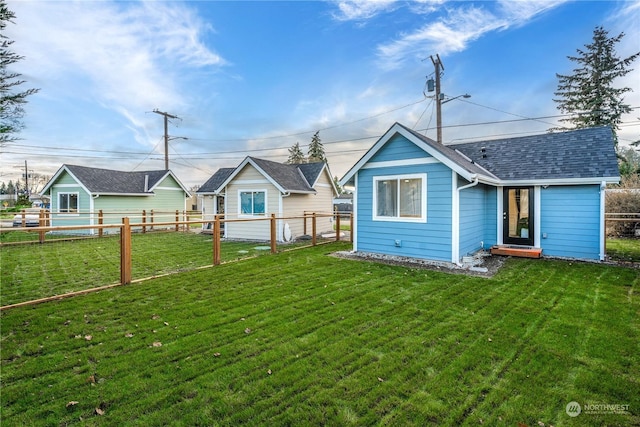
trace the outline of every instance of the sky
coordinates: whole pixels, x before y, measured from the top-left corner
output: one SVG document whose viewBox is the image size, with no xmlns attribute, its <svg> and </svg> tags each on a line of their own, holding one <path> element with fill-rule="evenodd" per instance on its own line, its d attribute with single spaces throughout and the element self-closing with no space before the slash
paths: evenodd
<svg viewBox="0 0 640 427">
<path fill-rule="evenodd" d="M 553 99 L 558 83 L 556 73 L 568 75 L 578 65 L 567 58 L 592 41 L 594 28 L 602 25 L 611 35 L 626 34 L 615 49 L 621 58 L 640 51 L 640 1 L 575 1 L 553 0 L 454 1 L 442 0 L 402 1 L 50 1 L 8 0 L 8 6 L 17 16 L 4 32 L 13 42 L 13 51 L 25 57 L 9 69 L 22 74 L 22 89 L 39 88 L 27 101 L 20 139 L 0 148 L 0 182 L 20 179 L 27 161 L 28 172 L 51 177 L 64 164 L 129 171 L 164 170 L 164 117 L 153 110 L 179 117 L 168 122 L 170 168 L 188 189 L 201 185 L 220 167 L 235 167 L 248 155 L 281 162 L 287 161 L 288 149 L 298 141 L 305 154 L 314 132 L 319 131 L 332 174 L 340 177 L 397 121 L 436 140 L 436 118 L 433 92 L 426 91 L 425 82 L 435 74 L 431 57 L 439 54 L 444 68 L 441 79 L 446 101 L 442 106 L 443 140 L 445 144 L 543 133 L 558 125 L 559 111 Z M 634 70 L 616 84 L 634 89 L 625 95 L 625 102 L 635 109 L 624 117 L 618 136 L 622 146 L 640 138 L 640 61 L 635 61 Z"/>
</svg>

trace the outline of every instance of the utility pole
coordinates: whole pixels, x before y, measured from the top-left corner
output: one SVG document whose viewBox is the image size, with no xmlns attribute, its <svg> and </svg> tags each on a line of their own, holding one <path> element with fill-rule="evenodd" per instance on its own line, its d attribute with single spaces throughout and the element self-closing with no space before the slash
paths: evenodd
<svg viewBox="0 0 640 427">
<path fill-rule="evenodd" d="M 440 81 L 441 73 L 444 69 L 444 67 L 438 54 L 436 54 L 436 58 L 432 54 L 431 59 L 433 64 L 435 68 L 435 99 L 436 103 L 437 127 L 437 142 L 442 145 L 442 119 L 441 110 L 442 106 L 441 85 Z"/>
<path fill-rule="evenodd" d="M 175 119 L 179 119 L 179 117 L 166 112 L 162 112 L 157 109 L 154 109 L 153 112 L 160 115 L 164 116 L 164 140 L 165 162 L 165 170 L 169 170 L 169 163 L 168 144 L 169 140 L 168 129 L 168 119 L 170 118 Z"/>
<path fill-rule="evenodd" d="M 30 194 L 28 182 L 28 173 L 27 160 L 25 160 L 25 190 L 27 198 L 28 201 L 29 199 L 29 194 Z"/>
</svg>

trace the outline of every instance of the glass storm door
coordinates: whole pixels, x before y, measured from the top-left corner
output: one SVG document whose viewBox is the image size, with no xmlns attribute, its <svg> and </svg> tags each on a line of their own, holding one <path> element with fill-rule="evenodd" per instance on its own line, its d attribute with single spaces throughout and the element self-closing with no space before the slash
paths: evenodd
<svg viewBox="0 0 640 427">
<path fill-rule="evenodd" d="M 505 187 L 503 195 L 503 243 L 529 246 L 533 246 L 534 242 L 533 235 L 534 237 L 533 198 L 533 187 Z"/>
</svg>

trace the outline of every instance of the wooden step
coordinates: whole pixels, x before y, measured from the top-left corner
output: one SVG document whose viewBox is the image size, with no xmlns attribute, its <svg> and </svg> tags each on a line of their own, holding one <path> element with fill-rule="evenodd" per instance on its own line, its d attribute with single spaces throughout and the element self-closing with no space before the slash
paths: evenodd
<svg viewBox="0 0 640 427">
<path fill-rule="evenodd" d="M 534 258 L 540 258 L 542 253 L 542 248 L 534 248 L 529 246 L 507 245 L 496 245 L 491 247 L 490 253 L 493 255 L 499 255 L 519 257 Z"/>
</svg>

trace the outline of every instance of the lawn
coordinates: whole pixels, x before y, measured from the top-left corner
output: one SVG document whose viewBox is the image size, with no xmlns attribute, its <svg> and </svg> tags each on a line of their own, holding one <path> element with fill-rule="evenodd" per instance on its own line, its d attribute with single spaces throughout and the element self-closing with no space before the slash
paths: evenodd
<svg viewBox="0 0 640 427">
<path fill-rule="evenodd" d="M 87 238 L 64 241 L 55 241 L 71 236 L 49 235 L 45 244 L 13 244 L 0 247 L 0 278 L 2 285 L 0 300 L 1 306 L 117 283 L 120 279 L 120 240 L 118 234 L 99 238 Z M 132 276 L 134 280 L 170 273 L 185 271 L 213 264 L 212 245 L 212 236 L 196 233 L 155 232 L 143 234 L 134 233 L 132 237 Z M 223 262 L 269 254 L 269 243 L 225 241 L 221 246 L 221 258 Z M 37 233 L 16 232 L 12 231 L 0 234 L 2 242 L 19 242 L 26 238 L 37 238 Z M 284 250 L 311 243 L 307 242 L 279 245 L 277 250 Z"/>
<path fill-rule="evenodd" d="M 329 251 L 349 248 L 345 243 L 333 243 L 159 278 L 69 299 L 1 312 L 1 420 L 3 426 L 34 425 L 416 425 L 485 425 L 624 426 L 640 424 L 640 327 L 637 291 L 640 281 L 638 270 L 604 265 L 558 261 L 512 259 L 491 279 L 327 257 Z M 567 416 L 566 405 L 574 400 L 582 405 L 583 412 L 575 418 Z M 597 405 L 622 405 L 622 413 L 594 413 Z"/>
<path fill-rule="evenodd" d="M 636 239 L 607 239 L 606 244 L 606 253 L 612 259 L 618 262 L 629 262 L 640 263 L 640 239 L 634 238 Z"/>
</svg>

